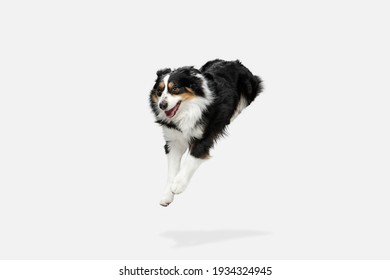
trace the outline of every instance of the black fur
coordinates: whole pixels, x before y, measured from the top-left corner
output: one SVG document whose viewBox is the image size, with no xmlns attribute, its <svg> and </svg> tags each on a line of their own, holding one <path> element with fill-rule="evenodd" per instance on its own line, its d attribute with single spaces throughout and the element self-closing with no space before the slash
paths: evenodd
<svg viewBox="0 0 390 280">
<path fill-rule="evenodd" d="M 195 125 L 202 125 L 204 129 L 201 137 L 192 137 L 189 141 L 190 154 L 197 158 L 207 158 L 209 155 L 209 151 L 213 146 L 216 140 L 224 134 L 225 130 L 236 110 L 241 98 L 243 98 L 249 106 L 263 89 L 262 81 L 259 77 L 254 75 L 239 61 L 225 61 L 218 59 L 208 62 L 199 69 L 192 67 L 184 67 L 174 70 L 168 69 L 158 70 L 156 82 L 150 94 L 150 104 L 153 112 L 157 118 L 156 122 L 164 126 L 181 131 L 180 125 L 176 123 L 174 116 L 171 120 L 159 119 L 158 115 L 161 112 L 155 101 L 159 95 L 159 84 L 167 74 L 170 74 L 169 81 L 178 86 L 169 94 L 183 94 L 189 88 L 199 97 L 207 98 L 203 86 L 204 80 L 198 77 L 200 73 L 203 76 L 213 96 L 213 100 L 203 112 L 202 116 Z M 170 153 L 167 147 L 165 152 Z"/>
<path fill-rule="evenodd" d="M 165 153 L 168 154 L 170 152 L 170 148 L 168 142 L 166 142 L 166 144 L 164 146 Z"/>
</svg>

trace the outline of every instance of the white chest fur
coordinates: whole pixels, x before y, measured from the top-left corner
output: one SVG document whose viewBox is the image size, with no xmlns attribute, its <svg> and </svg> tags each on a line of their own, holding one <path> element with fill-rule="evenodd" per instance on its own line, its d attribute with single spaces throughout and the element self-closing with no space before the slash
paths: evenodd
<svg viewBox="0 0 390 280">
<path fill-rule="evenodd" d="M 166 127 L 163 127 L 163 129 L 164 139 L 167 141 L 171 141 L 175 142 L 176 141 L 181 142 L 184 144 L 188 144 L 191 140 L 195 138 L 199 139 L 202 137 L 203 133 L 203 128 L 200 124 L 194 128 L 189 128 L 185 129 L 181 128 L 180 127 L 181 131 L 174 129 Z"/>
</svg>

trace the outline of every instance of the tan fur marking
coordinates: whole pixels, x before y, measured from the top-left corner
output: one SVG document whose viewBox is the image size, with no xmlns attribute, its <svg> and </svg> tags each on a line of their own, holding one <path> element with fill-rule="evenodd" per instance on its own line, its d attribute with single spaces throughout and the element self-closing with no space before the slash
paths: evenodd
<svg viewBox="0 0 390 280">
<path fill-rule="evenodd" d="M 196 97 L 193 93 L 187 92 L 183 92 L 185 93 L 180 94 L 180 96 L 182 99 L 183 100 L 190 100 Z"/>
<path fill-rule="evenodd" d="M 173 82 L 169 82 L 168 84 L 168 88 L 169 90 L 173 88 L 174 86 Z"/>
<path fill-rule="evenodd" d="M 208 154 L 205 155 L 200 158 L 206 160 L 211 158 L 212 157 Z"/>
<path fill-rule="evenodd" d="M 187 91 L 188 92 L 195 96 L 196 95 L 192 88 L 187 87 L 185 88 Z"/>
<path fill-rule="evenodd" d="M 159 88 L 162 89 L 164 89 L 165 85 L 164 82 L 160 82 L 159 84 Z"/>
<path fill-rule="evenodd" d="M 157 103 L 158 101 L 158 97 L 156 95 L 152 95 L 152 98 L 153 102 Z"/>
<path fill-rule="evenodd" d="M 185 92 L 179 95 L 181 96 L 183 100 L 190 100 L 196 97 L 196 96 L 195 92 L 191 89 L 192 88 L 186 87 L 186 92 Z"/>
</svg>

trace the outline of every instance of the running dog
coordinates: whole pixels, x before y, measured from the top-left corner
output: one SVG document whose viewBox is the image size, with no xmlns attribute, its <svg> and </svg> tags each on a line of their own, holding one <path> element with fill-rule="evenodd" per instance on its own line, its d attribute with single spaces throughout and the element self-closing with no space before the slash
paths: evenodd
<svg viewBox="0 0 390 280">
<path fill-rule="evenodd" d="M 199 70 L 191 66 L 183 67 L 173 70 L 168 68 L 157 71 L 157 78 L 150 94 L 150 105 L 157 123 L 161 125 L 166 143 L 164 147 L 168 160 L 168 182 L 160 203 L 163 206 L 168 206 L 173 200 L 175 195 L 182 193 L 187 187 L 192 176 L 200 165 L 209 158 L 209 152 L 218 138 L 224 135 L 226 128 L 234 118 L 259 95 L 263 88 L 261 78 L 254 75 L 239 61 L 227 61 L 216 59 L 205 64 Z M 182 157 L 188 148 L 189 153 L 181 165 Z"/>
</svg>

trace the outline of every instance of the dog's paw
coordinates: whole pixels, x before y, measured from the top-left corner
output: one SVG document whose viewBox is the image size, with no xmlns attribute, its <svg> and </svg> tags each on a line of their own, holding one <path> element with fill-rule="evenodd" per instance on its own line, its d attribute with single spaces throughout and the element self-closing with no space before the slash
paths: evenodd
<svg viewBox="0 0 390 280">
<path fill-rule="evenodd" d="M 174 194 L 172 193 L 166 193 L 166 195 L 165 193 L 160 201 L 160 205 L 166 207 L 171 203 L 172 203 L 174 198 Z"/>
<path fill-rule="evenodd" d="M 183 192 L 186 188 L 188 184 L 187 182 L 178 178 L 177 180 L 176 178 L 171 186 L 171 189 L 172 193 L 177 194 L 179 194 Z"/>
</svg>

